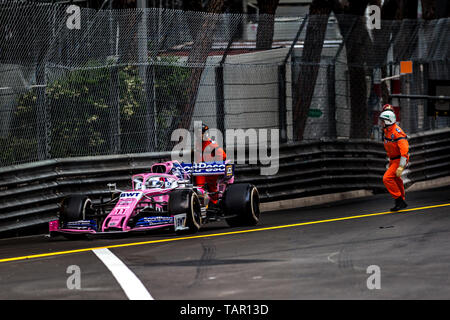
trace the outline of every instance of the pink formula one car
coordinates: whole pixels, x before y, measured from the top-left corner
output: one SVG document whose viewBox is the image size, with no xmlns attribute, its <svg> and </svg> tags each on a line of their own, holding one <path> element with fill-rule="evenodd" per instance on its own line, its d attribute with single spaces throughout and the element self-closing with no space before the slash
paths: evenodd
<svg viewBox="0 0 450 320">
<path fill-rule="evenodd" d="M 150 173 L 137 174 L 132 176 L 132 189 L 124 191 L 117 190 L 115 184 L 108 184 L 112 195 L 109 201 L 97 201 L 86 196 L 76 196 L 65 199 L 58 219 L 50 222 L 49 227 L 50 235 L 62 234 L 68 238 L 73 238 L 85 235 L 119 233 L 138 231 L 146 231 L 163 228 L 171 229 L 177 233 L 187 232 L 192 233 L 197 232 L 205 223 L 225 219 L 230 226 L 239 226 L 254 225 L 258 223 L 260 214 L 259 205 L 259 195 L 256 187 L 247 183 L 240 183 L 234 184 L 234 165 L 226 162 L 218 162 L 191 164 L 181 164 L 175 161 L 153 164 Z M 210 193 L 206 190 L 193 184 L 193 178 L 197 175 L 220 175 L 218 182 L 218 192 L 219 200 L 217 205 L 208 206 Z"/>
</svg>

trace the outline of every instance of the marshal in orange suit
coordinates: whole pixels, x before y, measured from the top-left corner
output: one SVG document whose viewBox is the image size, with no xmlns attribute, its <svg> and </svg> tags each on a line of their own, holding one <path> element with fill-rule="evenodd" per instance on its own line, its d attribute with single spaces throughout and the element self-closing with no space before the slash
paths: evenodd
<svg viewBox="0 0 450 320">
<path fill-rule="evenodd" d="M 207 162 L 215 161 L 217 159 L 226 160 L 226 154 L 222 148 L 214 141 L 210 138 L 208 133 L 209 127 L 203 124 L 202 127 L 202 161 Z M 206 187 L 210 195 L 210 201 L 211 205 L 207 206 L 210 208 L 218 205 L 217 182 L 220 176 L 214 175 L 209 176 L 196 176 L 196 185 Z M 205 152 L 205 150 L 208 147 L 212 151 L 211 153 Z"/>
<path fill-rule="evenodd" d="M 405 201 L 405 189 L 401 176 L 404 169 L 409 160 L 409 144 L 405 132 L 397 125 L 395 113 L 391 110 L 384 110 L 379 117 L 383 123 L 384 141 L 384 147 L 389 158 L 389 166 L 383 177 L 383 182 L 388 191 L 395 200 L 395 206 L 389 210 L 393 211 L 398 211 L 407 207 L 407 203 Z"/>
</svg>

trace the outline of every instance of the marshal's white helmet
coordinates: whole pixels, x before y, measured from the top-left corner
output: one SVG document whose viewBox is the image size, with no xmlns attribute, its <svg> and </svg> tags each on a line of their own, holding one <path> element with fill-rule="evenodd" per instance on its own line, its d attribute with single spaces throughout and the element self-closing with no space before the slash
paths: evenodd
<svg viewBox="0 0 450 320">
<path fill-rule="evenodd" d="M 395 124 L 396 122 L 396 118 L 395 113 L 389 110 L 385 110 L 387 111 L 384 111 L 380 114 L 379 119 L 383 122 L 385 126 L 389 126 Z"/>
</svg>

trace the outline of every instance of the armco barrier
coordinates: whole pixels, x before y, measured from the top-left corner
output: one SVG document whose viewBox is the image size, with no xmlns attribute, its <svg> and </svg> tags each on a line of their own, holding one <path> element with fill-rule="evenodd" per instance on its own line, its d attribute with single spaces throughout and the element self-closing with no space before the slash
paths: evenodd
<svg viewBox="0 0 450 320">
<path fill-rule="evenodd" d="M 409 141 L 411 146 L 410 150 L 411 156 L 411 160 L 406 172 L 408 181 L 407 183 L 411 184 L 416 182 L 429 180 L 450 175 L 450 129 L 446 128 L 433 131 L 429 131 L 415 134 L 410 137 Z"/>
<path fill-rule="evenodd" d="M 57 159 L 0 168 L 0 237 L 43 230 L 47 222 L 55 218 L 64 197 L 75 194 L 85 194 L 96 198 L 110 195 L 106 183 L 115 182 L 119 188 L 127 188 L 132 174 L 148 171 L 152 163 L 168 160 L 171 153 L 144 153 L 137 154 Z M 236 182 L 251 182 L 257 186 L 263 202 L 275 201 L 331 193 L 363 189 L 378 192 L 386 192 L 381 180 L 387 163 L 382 143 L 369 140 L 335 140 L 310 143 L 299 143 L 280 146 L 279 169 L 277 174 L 270 176 L 260 175 L 260 165 L 236 165 Z M 408 186 L 416 182 L 450 175 L 450 128 L 412 135 L 409 140 L 411 157 L 410 163 L 405 173 L 405 182 Z"/>
</svg>

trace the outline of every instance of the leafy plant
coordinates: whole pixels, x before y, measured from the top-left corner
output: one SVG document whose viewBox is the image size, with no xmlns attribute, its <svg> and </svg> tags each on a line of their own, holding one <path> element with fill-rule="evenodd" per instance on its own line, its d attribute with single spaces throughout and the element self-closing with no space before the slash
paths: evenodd
<svg viewBox="0 0 450 320">
<path fill-rule="evenodd" d="M 151 151 L 147 140 L 151 137 L 157 142 L 156 150 L 167 150 L 170 142 L 170 131 L 175 123 L 174 118 L 180 117 L 179 107 L 185 100 L 184 87 L 189 75 L 189 69 L 177 64 L 177 58 L 171 57 L 160 58 L 158 64 L 147 68 L 147 79 L 153 79 L 154 87 L 146 86 L 139 73 L 139 66 L 129 65 L 119 66 L 115 65 L 99 66 L 92 62 L 83 68 L 75 70 L 48 70 L 49 78 L 55 79 L 49 82 L 45 90 L 45 106 L 47 114 L 46 124 L 38 124 L 42 116 L 38 115 L 37 88 L 19 96 L 17 106 L 12 123 L 10 135 L 0 142 L 1 165 L 36 160 L 29 155 L 36 154 L 38 132 L 36 128 L 43 125 L 47 126 L 50 155 L 51 158 Z M 152 122 L 156 123 L 153 129 L 148 125 Z"/>
</svg>

